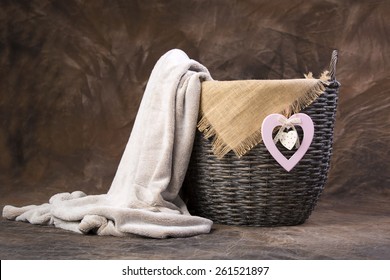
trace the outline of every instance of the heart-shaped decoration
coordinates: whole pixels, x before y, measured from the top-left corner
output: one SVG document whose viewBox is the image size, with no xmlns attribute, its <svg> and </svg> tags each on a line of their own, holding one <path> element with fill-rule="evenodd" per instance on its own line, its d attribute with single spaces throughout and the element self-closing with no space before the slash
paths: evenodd
<svg viewBox="0 0 390 280">
<path fill-rule="evenodd" d="M 286 132 L 282 132 L 279 138 L 280 143 L 286 148 L 289 150 L 291 150 L 295 145 L 298 139 L 298 135 L 296 131 L 294 130 Z"/>
<path fill-rule="evenodd" d="M 311 119 L 308 115 L 302 113 L 298 113 L 293 115 L 288 119 L 282 115 L 278 114 L 272 114 L 267 116 L 263 121 L 261 130 L 263 141 L 266 147 L 270 153 L 279 164 L 288 172 L 300 161 L 307 151 L 312 141 L 314 134 L 314 125 Z M 273 140 L 273 136 L 272 134 L 275 127 L 286 125 L 284 124 L 297 125 L 302 127 L 304 135 L 302 142 L 300 146 L 293 156 L 288 159 L 278 150 Z"/>
</svg>

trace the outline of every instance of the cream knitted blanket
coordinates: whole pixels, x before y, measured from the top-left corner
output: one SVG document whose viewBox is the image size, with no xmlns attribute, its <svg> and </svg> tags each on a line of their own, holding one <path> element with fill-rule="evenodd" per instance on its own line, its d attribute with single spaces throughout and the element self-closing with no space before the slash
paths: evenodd
<svg viewBox="0 0 390 280">
<path fill-rule="evenodd" d="M 178 194 L 185 176 L 192 148 L 198 115 L 201 81 L 212 79 L 207 69 L 196 61 L 189 59 L 187 55 L 179 50 L 171 50 L 160 58 L 153 70 L 148 83 L 127 145 L 110 189 L 107 194 L 89 196 L 79 191 L 54 195 L 46 204 L 21 207 L 5 206 L 3 210 L 3 216 L 12 220 L 29 222 L 33 224 L 49 224 L 61 228 L 81 233 L 95 232 L 100 235 L 112 235 L 119 236 L 134 234 L 157 238 L 174 237 L 185 237 L 209 232 L 213 222 L 204 218 L 192 216 L 188 213 L 186 206 Z"/>
</svg>

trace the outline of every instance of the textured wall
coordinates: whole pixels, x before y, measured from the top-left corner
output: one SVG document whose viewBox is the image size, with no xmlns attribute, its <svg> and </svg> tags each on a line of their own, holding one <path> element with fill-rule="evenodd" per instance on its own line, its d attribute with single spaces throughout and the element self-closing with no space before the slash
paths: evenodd
<svg viewBox="0 0 390 280">
<path fill-rule="evenodd" d="M 327 192 L 337 194 L 389 194 L 390 108 L 390 8 L 389 1 L 289 1 L 285 0 L 263 1 L 130 1 L 120 0 L 104 1 L 46 0 L 22 1 L 0 0 L 0 182 L 2 203 L 32 202 L 39 203 L 47 200 L 50 195 L 60 191 L 83 190 L 90 194 L 107 192 L 130 132 L 150 72 L 157 59 L 170 48 L 180 48 L 208 67 L 215 79 L 284 78 L 296 78 L 309 71 L 317 75 L 327 67 L 332 48 L 340 49 L 340 58 L 337 76 L 342 85 L 336 127 L 334 153 Z"/>
</svg>

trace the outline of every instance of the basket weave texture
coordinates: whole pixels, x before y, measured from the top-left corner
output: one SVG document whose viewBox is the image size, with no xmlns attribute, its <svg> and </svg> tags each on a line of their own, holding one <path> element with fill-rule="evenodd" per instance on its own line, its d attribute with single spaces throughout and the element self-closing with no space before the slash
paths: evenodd
<svg viewBox="0 0 390 280">
<path fill-rule="evenodd" d="M 208 218 L 216 223 L 234 225 L 261 226 L 275 226 L 296 225 L 304 223 L 314 208 L 326 182 L 332 150 L 334 121 L 338 97 L 339 84 L 335 79 L 335 67 L 337 59 L 337 52 L 335 51 L 332 56 L 330 71 L 332 80 L 323 93 L 310 105 L 301 111 L 312 118 L 315 130 L 313 140 L 306 154 L 301 160 L 290 172 L 286 172 L 275 160 L 270 154 L 262 142 L 241 158 L 237 158 L 233 152 L 229 152 L 224 158 L 219 159 L 213 154 L 211 141 L 205 139 L 201 133 L 197 131 L 189 166 L 183 186 L 183 195 L 191 214 Z M 277 148 L 288 158 L 294 154 L 296 150 L 283 149 L 279 142 Z M 298 134 L 302 135 L 302 131 L 297 127 Z"/>
</svg>

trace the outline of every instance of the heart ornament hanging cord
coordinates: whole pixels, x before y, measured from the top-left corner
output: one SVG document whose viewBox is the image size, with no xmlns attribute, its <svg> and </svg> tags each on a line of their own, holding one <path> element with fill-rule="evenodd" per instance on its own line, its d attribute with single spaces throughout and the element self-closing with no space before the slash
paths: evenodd
<svg viewBox="0 0 390 280">
<path fill-rule="evenodd" d="M 313 122 L 309 116 L 302 113 L 292 115 L 289 119 L 280 114 L 270 114 L 263 121 L 261 130 L 263 142 L 270 153 L 277 162 L 288 172 L 300 161 L 307 151 L 312 141 L 314 134 L 314 126 Z M 284 139 L 282 144 L 289 149 L 295 145 L 298 150 L 288 159 L 279 151 L 275 144 L 279 140 Z M 301 126 L 304 134 L 301 144 L 299 142 L 299 138 L 295 129 L 295 125 Z M 286 135 L 285 129 L 290 127 L 293 128 L 290 134 L 293 144 L 291 145 L 292 142 L 285 139 Z M 273 130 L 280 125 L 281 127 L 274 140 L 273 135 Z M 294 138 L 296 138 L 295 142 L 294 142 Z"/>
</svg>

